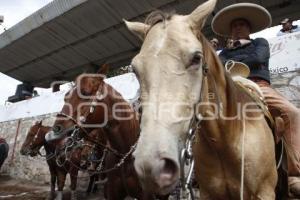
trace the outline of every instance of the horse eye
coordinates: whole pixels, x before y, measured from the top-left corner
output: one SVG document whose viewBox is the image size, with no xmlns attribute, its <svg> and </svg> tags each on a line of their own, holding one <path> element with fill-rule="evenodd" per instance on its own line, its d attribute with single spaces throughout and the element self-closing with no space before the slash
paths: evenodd
<svg viewBox="0 0 300 200">
<path fill-rule="evenodd" d="M 53 131 L 56 132 L 60 132 L 62 129 L 63 128 L 59 125 L 57 125 L 53 127 Z"/>
<path fill-rule="evenodd" d="M 202 53 L 198 51 L 196 52 L 195 52 L 191 60 L 190 65 L 190 66 L 199 65 L 200 65 L 202 58 Z"/>
</svg>

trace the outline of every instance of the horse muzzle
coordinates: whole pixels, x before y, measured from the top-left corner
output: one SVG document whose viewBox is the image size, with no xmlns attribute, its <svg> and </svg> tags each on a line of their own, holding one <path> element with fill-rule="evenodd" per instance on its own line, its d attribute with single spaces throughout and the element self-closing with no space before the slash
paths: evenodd
<svg viewBox="0 0 300 200">
<path fill-rule="evenodd" d="M 24 156 L 25 156 L 29 155 L 30 151 L 28 148 L 23 148 L 20 150 L 20 154 Z"/>
<path fill-rule="evenodd" d="M 28 155 L 32 157 L 36 156 L 38 154 L 38 150 L 27 148 L 26 149 L 22 149 L 20 150 L 20 154 L 24 156 L 28 156 Z"/>
<path fill-rule="evenodd" d="M 143 188 L 149 192 L 157 194 L 164 195 L 169 194 L 176 186 L 179 180 L 179 162 L 178 162 L 173 159 L 166 157 L 162 157 L 155 160 L 152 159 L 144 160 L 144 162 L 135 161 L 135 168 L 138 175 Z"/>
</svg>

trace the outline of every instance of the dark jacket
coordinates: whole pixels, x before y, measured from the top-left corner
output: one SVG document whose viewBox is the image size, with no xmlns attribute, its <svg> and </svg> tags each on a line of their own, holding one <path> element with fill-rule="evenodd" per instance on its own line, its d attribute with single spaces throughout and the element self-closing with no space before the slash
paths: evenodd
<svg viewBox="0 0 300 200">
<path fill-rule="evenodd" d="M 253 77 L 260 78 L 269 82 L 270 84 L 269 62 L 270 55 L 269 44 L 267 40 L 263 38 L 258 38 L 254 40 L 252 40 L 249 44 L 233 49 L 225 49 L 219 54 L 220 58 L 225 65 L 226 61 L 231 60 L 242 62 L 249 66 L 250 70 L 250 78 Z"/>
</svg>

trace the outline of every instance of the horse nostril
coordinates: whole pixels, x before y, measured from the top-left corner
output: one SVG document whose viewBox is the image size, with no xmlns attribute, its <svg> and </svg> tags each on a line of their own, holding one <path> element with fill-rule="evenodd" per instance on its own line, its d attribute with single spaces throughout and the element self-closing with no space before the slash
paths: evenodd
<svg viewBox="0 0 300 200">
<path fill-rule="evenodd" d="M 159 181 L 159 185 L 163 187 L 166 187 L 173 184 L 178 175 L 179 168 L 175 161 L 172 160 L 168 158 L 163 158 L 165 159 L 161 159 L 160 164 L 161 170 L 160 168 Z"/>
</svg>

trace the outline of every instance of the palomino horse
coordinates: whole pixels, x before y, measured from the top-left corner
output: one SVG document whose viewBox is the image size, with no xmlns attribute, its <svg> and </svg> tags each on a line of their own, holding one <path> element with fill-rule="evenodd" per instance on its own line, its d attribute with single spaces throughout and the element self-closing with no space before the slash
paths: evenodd
<svg viewBox="0 0 300 200">
<path fill-rule="evenodd" d="M 180 153 L 187 138 L 188 130 L 197 130 L 193 148 L 197 181 L 200 188 L 201 199 L 275 199 L 275 188 L 277 180 L 273 135 L 261 111 L 247 93 L 238 86 L 225 71 L 223 66 L 209 43 L 201 32 L 206 20 L 213 11 L 217 0 L 209 0 L 197 8 L 189 15 L 178 15 L 166 16 L 163 12 L 150 15 L 146 23 L 132 22 L 125 22 L 130 30 L 144 40 L 143 44 L 139 53 L 132 61 L 132 65 L 140 81 L 141 89 L 142 116 L 141 121 L 141 135 L 136 149 L 134 153 L 135 160 L 134 165 L 144 189 L 148 191 L 164 194 L 171 191 L 178 182 L 180 174 Z"/>
<path fill-rule="evenodd" d="M 67 130 L 73 130 L 80 127 L 80 134 L 85 138 L 90 137 L 86 133 L 89 129 L 102 127 L 105 131 L 110 147 L 104 147 L 109 152 L 105 161 L 105 171 L 108 171 L 107 176 L 108 180 L 105 185 L 105 193 L 108 200 L 114 200 L 125 199 L 126 196 L 129 196 L 140 199 L 152 199 L 150 195 L 144 194 L 139 184 L 138 179 L 133 166 L 133 160 L 131 154 L 139 136 L 139 129 L 138 116 L 131 106 L 125 101 L 121 95 L 109 85 L 104 82 L 102 74 L 106 74 L 107 68 L 105 67 L 97 74 L 84 74 L 79 76 L 76 80 L 75 87 L 66 94 L 65 100 L 65 104 L 60 114 L 62 118 L 59 122 L 57 119 L 54 125 L 53 132 L 48 133 L 49 138 L 54 138 Z M 105 144 L 96 143 L 96 145 L 105 146 Z M 59 130 L 58 134 L 54 130 Z"/>
<path fill-rule="evenodd" d="M 24 155 L 36 156 L 38 154 L 41 147 L 44 146 L 46 153 L 46 160 L 49 167 L 51 178 L 51 189 L 50 194 L 48 198 L 53 200 L 55 196 L 55 185 L 57 180 L 58 189 L 58 193 L 55 200 L 62 200 L 62 193 L 65 183 L 67 173 L 69 173 L 71 180 L 71 200 L 76 199 L 75 191 L 76 189 L 78 171 L 78 167 L 80 163 L 81 151 L 80 149 L 76 149 L 71 152 L 69 158 L 70 162 L 65 162 L 63 166 L 59 166 L 57 163 L 57 153 L 56 146 L 60 143 L 64 143 L 64 138 L 57 141 L 47 142 L 45 140 L 45 136 L 51 129 L 51 127 L 42 125 L 42 121 L 35 123 L 30 129 L 27 134 L 26 138 L 21 148 L 20 153 Z"/>
</svg>

